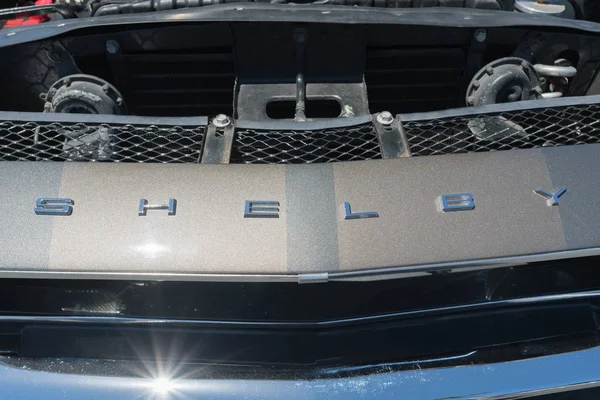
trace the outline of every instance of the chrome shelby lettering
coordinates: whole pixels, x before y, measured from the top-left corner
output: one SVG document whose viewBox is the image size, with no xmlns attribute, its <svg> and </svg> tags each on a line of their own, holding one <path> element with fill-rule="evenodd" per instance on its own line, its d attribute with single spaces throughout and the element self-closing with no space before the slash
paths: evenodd
<svg viewBox="0 0 600 400">
<path fill-rule="evenodd" d="M 140 216 L 146 216 L 148 210 L 167 210 L 170 217 L 176 215 L 176 207 L 177 203 L 176 199 L 170 198 L 168 204 L 150 205 L 148 204 L 148 200 L 144 199 L 140 199 L 138 214 Z"/>
<path fill-rule="evenodd" d="M 41 215 L 68 216 L 72 214 L 74 201 L 68 198 L 37 198 L 36 201 L 36 206 L 34 209 L 35 214 Z"/>
<path fill-rule="evenodd" d="M 349 202 L 344 202 L 344 219 L 347 220 L 355 219 L 372 218 L 378 218 L 379 216 L 378 212 L 374 211 L 364 212 L 353 213 L 351 209 L 351 206 Z"/>
<path fill-rule="evenodd" d="M 246 200 L 244 210 L 244 218 L 279 218 L 279 207 L 280 203 L 276 201 Z"/>
<path fill-rule="evenodd" d="M 539 195 L 547 200 L 547 205 L 550 206 L 554 206 L 559 204 L 559 200 L 558 199 L 568 190 L 565 188 L 560 188 L 556 193 L 552 193 L 542 189 L 534 190 L 534 193 Z"/>
<path fill-rule="evenodd" d="M 67 198 L 37 198 L 34 210 L 35 214 L 40 215 L 70 216 L 73 211 L 74 200 Z M 470 193 L 460 193 L 458 194 L 443 194 L 438 197 L 437 201 L 440 211 L 444 212 L 463 211 L 472 211 L 475 207 L 474 196 Z M 279 218 L 279 201 L 267 200 L 245 200 L 243 218 Z M 140 199 L 138 211 L 138 216 L 147 216 L 147 210 L 166 210 L 169 216 L 176 216 L 177 199 L 170 198 L 168 204 L 148 204 L 148 200 L 144 199 Z M 376 211 L 353 212 L 349 202 L 343 202 L 343 208 L 344 220 L 362 219 L 369 218 L 378 218 L 380 214 Z M 566 193 L 567 188 L 562 188 L 555 193 L 552 193 L 542 189 L 534 190 L 534 193 L 546 199 L 548 206 L 557 206 L 559 203 L 559 198 Z"/>
<path fill-rule="evenodd" d="M 439 196 L 439 205 L 442 212 L 461 211 L 469 211 L 475 209 L 475 203 L 472 194 L 468 193 L 462 193 L 460 194 L 444 194 Z"/>
</svg>

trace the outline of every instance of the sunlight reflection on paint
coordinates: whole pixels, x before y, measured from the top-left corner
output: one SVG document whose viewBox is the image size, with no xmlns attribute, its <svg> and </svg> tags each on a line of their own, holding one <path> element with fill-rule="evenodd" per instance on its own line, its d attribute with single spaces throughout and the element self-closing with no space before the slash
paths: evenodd
<svg viewBox="0 0 600 400">
<path fill-rule="evenodd" d="M 128 337 L 128 345 L 138 357 L 139 362 L 129 364 L 128 368 L 133 375 L 139 377 L 143 386 L 139 397 L 130 400 L 196 400 L 187 396 L 185 392 L 203 390 L 209 390 L 210 384 L 200 384 L 193 380 L 201 370 L 207 367 L 188 363 L 188 357 L 192 354 L 197 354 L 202 343 L 196 340 L 190 342 L 188 336 L 183 333 L 166 336 L 150 333 L 150 343 L 145 340 L 137 340 L 134 336 Z M 160 303 L 160 298 L 154 301 Z"/>
<path fill-rule="evenodd" d="M 162 254 L 170 252 L 170 249 L 166 246 L 156 243 L 148 243 L 143 245 L 137 246 L 135 249 L 136 252 L 141 253 L 144 258 L 149 259 L 155 259 L 161 256 Z"/>
<path fill-rule="evenodd" d="M 157 378 L 152 381 L 151 386 L 151 387 L 155 394 L 163 396 L 167 395 L 172 392 L 173 388 L 173 385 L 171 380 L 167 378 Z"/>
<path fill-rule="evenodd" d="M 182 398 L 181 393 L 178 393 L 177 388 L 177 380 L 165 375 L 156 377 L 148 377 L 145 381 L 145 394 L 138 400 L 173 400 Z"/>
</svg>

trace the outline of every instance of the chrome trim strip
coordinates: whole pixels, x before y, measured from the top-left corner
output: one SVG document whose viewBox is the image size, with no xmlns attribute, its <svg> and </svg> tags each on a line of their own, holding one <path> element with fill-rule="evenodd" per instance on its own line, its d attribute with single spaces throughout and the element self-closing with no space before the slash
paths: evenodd
<svg viewBox="0 0 600 400">
<path fill-rule="evenodd" d="M 528 263 L 550 261 L 574 258 L 596 256 L 600 255 L 600 248 L 589 248 L 585 249 L 571 250 L 537 254 L 507 257 L 486 259 L 419 265 L 370 270 L 349 271 L 329 273 L 329 281 L 339 281 L 362 278 L 368 278 L 385 279 L 385 276 L 405 274 L 424 273 L 429 273 L 442 271 L 447 272 L 454 272 L 470 270 L 481 270 L 504 267 L 516 266 Z"/>
<path fill-rule="evenodd" d="M 443 263 L 417 265 L 353 271 L 322 273 L 323 278 L 327 273 L 327 280 L 323 279 L 318 280 L 318 284 L 328 281 L 393 279 L 418 275 L 426 275 L 436 272 L 454 272 L 489 269 L 516 266 L 529 263 L 584 257 L 600 256 L 600 247 L 518 256 Z M 158 281 L 205 281 L 228 282 L 297 282 L 310 283 L 311 279 L 304 279 L 305 274 L 218 274 L 153 272 L 121 272 L 44 270 L 43 271 L 16 270 L 0 270 L 0 279 L 7 278 L 40 279 L 82 279 Z"/>
<path fill-rule="evenodd" d="M 0 270 L 0 279 L 8 278 L 27 279 L 70 279 L 77 280 L 81 279 L 90 280 L 124 280 L 147 281 L 192 281 L 225 282 L 297 282 L 299 278 L 298 275 L 292 274 L 220 274 L 160 272 L 155 273 L 149 272 L 133 272 L 69 271 L 35 270 L 37 271 L 17 270 Z"/>
<path fill-rule="evenodd" d="M 59 360 L 66 373 L 56 372 L 53 365 L 56 360 L 10 359 L 0 356 L 0 398 L 36 398 L 72 400 L 86 398 L 109 398 L 113 400 L 148 398 L 170 398 L 220 400 L 232 400 L 251 396 L 265 400 L 278 399 L 324 398 L 332 400 L 355 400 L 368 398 L 387 399 L 403 398 L 413 400 L 460 399 L 498 400 L 512 398 L 521 398 L 600 387 L 600 347 L 583 350 L 522 360 L 488 364 L 413 370 L 364 375 L 358 377 L 306 380 L 296 379 L 279 380 L 259 379 L 194 379 L 177 376 L 178 368 L 166 368 L 164 364 L 147 361 L 135 377 L 115 375 L 115 362 L 108 364 L 97 363 L 93 360 L 83 360 L 100 366 L 90 373 L 81 360 Z"/>
<path fill-rule="evenodd" d="M 363 323 L 373 323 L 404 318 L 429 316 L 433 315 L 483 310 L 503 307 L 529 305 L 534 304 L 594 298 L 600 297 L 600 289 L 582 292 L 566 293 L 477 303 L 434 308 L 360 317 L 306 322 L 273 322 L 251 321 L 200 320 L 151 318 L 91 316 L 37 316 L 15 315 L 0 315 L 0 323 L 51 323 L 96 324 L 121 326 L 145 326 L 152 325 L 205 328 L 252 328 L 299 329 L 332 328 Z"/>
</svg>

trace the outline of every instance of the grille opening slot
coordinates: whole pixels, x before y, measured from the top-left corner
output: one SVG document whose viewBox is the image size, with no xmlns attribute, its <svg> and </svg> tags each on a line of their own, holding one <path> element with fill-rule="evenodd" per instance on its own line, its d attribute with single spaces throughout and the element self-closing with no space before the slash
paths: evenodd
<svg viewBox="0 0 600 400">
<path fill-rule="evenodd" d="M 126 54 L 123 59 L 129 73 L 122 78 L 123 90 L 127 103 L 133 114 L 144 116 L 189 116 L 226 114 L 231 115 L 233 108 L 232 104 L 235 75 L 233 51 L 230 47 L 202 48 L 192 52 L 183 52 Z"/>
<path fill-rule="evenodd" d="M 463 106 L 464 98 L 464 91 L 462 84 L 466 66 L 466 56 L 464 50 L 458 47 L 421 48 L 405 47 L 368 47 L 366 55 L 365 78 L 368 94 L 369 107 L 372 113 L 387 110 L 394 114 L 433 111 L 448 109 Z"/>
<path fill-rule="evenodd" d="M 307 99 L 305 113 L 307 118 L 336 118 L 340 116 L 342 111 L 340 103 L 334 99 Z M 268 103 L 266 107 L 266 113 L 269 118 L 274 119 L 293 119 L 295 115 L 296 104 L 295 100 L 275 100 Z"/>
</svg>

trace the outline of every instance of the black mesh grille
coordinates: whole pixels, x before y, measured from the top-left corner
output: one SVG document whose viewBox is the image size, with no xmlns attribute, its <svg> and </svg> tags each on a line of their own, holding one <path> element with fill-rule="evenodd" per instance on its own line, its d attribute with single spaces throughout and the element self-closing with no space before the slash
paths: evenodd
<svg viewBox="0 0 600 400">
<path fill-rule="evenodd" d="M 372 124 L 357 125 L 357 126 L 308 131 L 290 130 L 269 130 L 237 129 L 233 147 L 231 163 L 260 164 L 297 163 L 320 163 L 342 161 L 381 159 L 381 152 L 376 133 Z"/>
<path fill-rule="evenodd" d="M 4 118 L 0 118 L 0 161 L 91 161 L 157 163 L 199 163 L 202 157 L 207 118 L 174 119 L 170 118 L 149 119 L 140 117 L 82 116 L 75 114 L 56 115 L 56 119 L 69 122 L 47 121 L 55 117 L 49 114 L 31 113 L 31 119 L 47 122 L 20 121 L 26 114 L 5 113 Z M 563 102 L 553 107 L 479 113 L 476 108 L 466 109 L 473 114 L 436 119 L 427 119 L 431 114 L 407 114 L 400 117 L 413 156 L 476 152 L 594 143 L 600 143 L 600 104 L 567 105 Z M 379 140 L 372 123 L 344 127 L 309 130 L 253 129 L 236 127 L 230 162 L 252 164 L 293 164 L 382 159 Z"/>
<path fill-rule="evenodd" d="M 600 143 L 600 104 L 513 111 L 502 113 L 417 121 L 405 121 L 403 125 L 413 156 L 418 156 L 457 153 L 477 152 L 551 146 Z"/>
<path fill-rule="evenodd" d="M 108 124 L 23 122 L 4 121 L 0 123 L 0 161 L 26 160 L 31 161 L 98 161 L 164 163 L 197 163 L 201 158 L 205 127 L 201 126 L 166 126 L 127 124 Z"/>
</svg>

